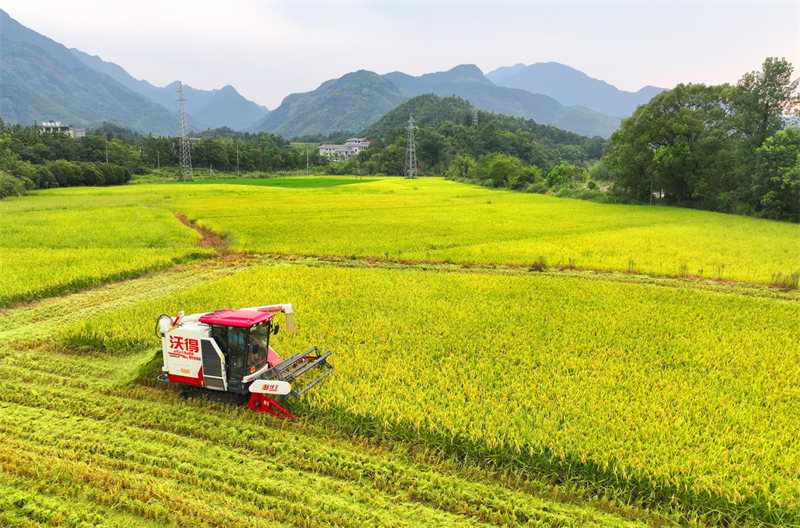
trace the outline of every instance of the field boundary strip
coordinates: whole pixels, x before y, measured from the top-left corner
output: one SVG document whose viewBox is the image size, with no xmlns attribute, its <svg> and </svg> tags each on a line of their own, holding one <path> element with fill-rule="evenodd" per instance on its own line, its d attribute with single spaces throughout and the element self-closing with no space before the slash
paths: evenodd
<svg viewBox="0 0 800 528">
<path fill-rule="evenodd" d="M 508 275 L 527 275 L 535 273 L 547 276 L 585 280 L 647 284 L 655 286 L 673 288 L 689 288 L 720 293 L 741 295 L 793 302 L 800 302 L 800 290 L 779 288 L 774 286 L 720 279 L 693 276 L 681 277 L 626 272 L 614 270 L 602 270 L 575 268 L 566 266 L 549 266 L 541 270 L 529 265 L 472 263 L 456 263 L 385 259 L 377 257 L 363 257 L 351 258 L 334 255 L 290 255 L 278 253 L 266 253 L 250 252 L 249 256 L 263 259 L 261 264 L 295 264 L 313 266 L 326 266 L 356 268 L 371 268 L 404 269 L 448 273 L 474 273 Z"/>
</svg>

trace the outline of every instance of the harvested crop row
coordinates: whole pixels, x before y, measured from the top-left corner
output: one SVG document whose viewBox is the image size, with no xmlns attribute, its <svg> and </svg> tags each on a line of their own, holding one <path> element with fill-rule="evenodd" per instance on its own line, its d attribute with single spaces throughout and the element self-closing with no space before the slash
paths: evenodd
<svg viewBox="0 0 800 528">
<path fill-rule="evenodd" d="M 296 526 L 418 526 L 421 521 L 427 526 L 516 526 L 522 521 L 534 526 L 642 526 L 637 523 L 584 508 L 537 499 L 501 486 L 466 480 L 390 455 L 309 436 L 299 430 L 271 428 L 263 416 L 223 407 L 181 402 L 172 392 L 143 388 L 83 388 L 49 382 L 49 376 L 36 375 L 31 379 L 3 385 L 0 394 L 3 401 L 0 426 L 4 439 L 2 457 L 9 483 L 40 479 L 39 492 L 84 497 L 97 504 L 168 525 L 215 526 L 252 526 L 254 522 Z M 18 380 L 22 367 L 3 367 L 3 376 Z M 49 408 L 56 394 L 62 404 L 59 409 Z"/>
</svg>

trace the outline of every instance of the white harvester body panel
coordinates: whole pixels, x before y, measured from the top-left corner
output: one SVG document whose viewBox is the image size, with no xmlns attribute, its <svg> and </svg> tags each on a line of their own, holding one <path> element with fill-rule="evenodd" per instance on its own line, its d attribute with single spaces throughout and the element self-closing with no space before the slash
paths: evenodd
<svg viewBox="0 0 800 528">
<path fill-rule="evenodd" d="M 185 322 L 179 326 L 164 333 L 162 340 L 162 351 L 164 362 L 163 370 L 174 380 L 195 385 L 206 386 L 205 377 L 209 374 L 208 367 L 216 367 L 213 377 L 223 380 L 225 376 L 224 367 L 220 374 L 218 365 L 221 361 L 224 366 L 224 357 L 215 342 L 210 338 L 211 332 L 211 327 L 205 324 L 192 322 Z M 225 381 L 210 384 L 209 388 L 225 390 Z M 204 349 L 207 362 L 211 363 L 206 368 L 205 376 L 203 370 Z"/>
</svg>

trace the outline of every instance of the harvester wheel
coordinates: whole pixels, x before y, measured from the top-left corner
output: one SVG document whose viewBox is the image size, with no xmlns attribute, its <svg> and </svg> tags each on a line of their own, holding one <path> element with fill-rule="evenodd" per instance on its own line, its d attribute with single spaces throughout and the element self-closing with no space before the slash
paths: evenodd
<svg viewBox="0 0 800 528">
<path fill-rule="evenodd" d="M 197 389 L 189 389 L 183 390 L 180 394 L 181 398 L 221 403 L 229 405 L 241 405 L 247 402 L 247 396 L 233 393 L 212 390 L 199 388 Z"/>
</svg>

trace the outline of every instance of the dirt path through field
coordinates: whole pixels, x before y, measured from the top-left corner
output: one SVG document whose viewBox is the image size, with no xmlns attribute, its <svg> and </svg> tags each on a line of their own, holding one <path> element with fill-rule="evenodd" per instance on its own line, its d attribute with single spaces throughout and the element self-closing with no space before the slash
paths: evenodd
<svg viewBox="0 0 800 528">
<path fill-rule="evenodd" d="M 200 246 L 214 248 L 222 252 L 226 250 L 228 243 L 225 238 L 216 234 L 204 227 L 198 225 L 179 213 L 172 213 L 182 224 L 198 232 L 202 237 L 199 243 Z"/>
</svg>

